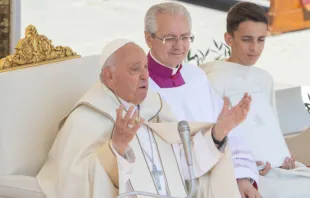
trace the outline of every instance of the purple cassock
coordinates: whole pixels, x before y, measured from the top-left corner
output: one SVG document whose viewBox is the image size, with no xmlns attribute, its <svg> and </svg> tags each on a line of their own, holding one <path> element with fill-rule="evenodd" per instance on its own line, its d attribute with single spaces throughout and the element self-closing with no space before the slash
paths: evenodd
<svg viewBox="0 0 310 198">
<path fill-rule="evenodd" d="M 179 87 L 185 84 L 185 82 L 181 74 L 180 70 L 182 69 L 182 65 L 180 65 L 176 73 L 174 75 L 172 69 L 165 66 L 159 63 L 152 57 L 150 53 L 147 55 L 148 61 L 149 74 L 150 78 L 161 88 L 168 88 Z"/>
</svg>

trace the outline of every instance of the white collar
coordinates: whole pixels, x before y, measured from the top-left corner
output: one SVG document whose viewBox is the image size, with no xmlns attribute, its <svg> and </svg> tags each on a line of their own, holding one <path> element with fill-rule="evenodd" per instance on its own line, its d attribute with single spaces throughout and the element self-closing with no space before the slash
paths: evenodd
<svg viewBox="0 0 310 198">
<path fill-rule="evenodd" d="M 137 108 L 137 105 L 135 105 L 124 100 L 119 97 L 119 99 L 124 106 L 127 111 L 128 111 L 131 106 L 134 106 L 134 110 L 138 109 Z"/>
<path fill-rule="evenodd" d="M 178 69 L 180 65 L 176 65 L 178 66 L 176 68 L 172 68 L 165 65 L 161 63 L 155 58 L 154 57 L 151 52 L 150 50 L 150 54 L 153 59 L 159 64 L 168 68 L 172 70 L 172 74 L 173 76 L 176 72 L 177 74 Z"/>
</svg>

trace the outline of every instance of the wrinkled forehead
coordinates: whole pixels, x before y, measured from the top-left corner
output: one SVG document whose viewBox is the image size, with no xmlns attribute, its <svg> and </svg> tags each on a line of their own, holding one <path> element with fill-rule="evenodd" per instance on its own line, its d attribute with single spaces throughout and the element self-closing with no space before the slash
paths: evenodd
<svg viewBox="0 0 310 198">
<path fill-rule="evenodd" d="M 127 69 L 135 65 L 138 65 L 143 66 L 147 64 L 147 59 L 146 55 L 144 51 L 141 47 L 136 44 L 132 43 L 128 43 L 117 51 L 116 54 L 116 68 L 119 69 Z"/>
</svg>

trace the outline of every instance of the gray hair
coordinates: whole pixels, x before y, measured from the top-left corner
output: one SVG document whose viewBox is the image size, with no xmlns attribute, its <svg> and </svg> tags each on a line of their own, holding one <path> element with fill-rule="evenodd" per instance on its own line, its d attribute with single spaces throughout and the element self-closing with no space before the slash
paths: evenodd
<svg viewBox="0 0 310 198">
<path fill-rule="evenodd" d="M 175 15 L 182 15 L 187 17 L 190 28 L 190 30 L 192 26 L 191 23 L 191 17 L 188 11 L 183 5 L 175 3 L 169 2 L 165 3 L 162 3 L 154 5 L 148 10 L 145 16 L 144 22 L 145 26 L 145 31 L 151 33 L 155 33 L 157 30 L 156 15 L 160 13 L 164 14 Z"/>
</svg>

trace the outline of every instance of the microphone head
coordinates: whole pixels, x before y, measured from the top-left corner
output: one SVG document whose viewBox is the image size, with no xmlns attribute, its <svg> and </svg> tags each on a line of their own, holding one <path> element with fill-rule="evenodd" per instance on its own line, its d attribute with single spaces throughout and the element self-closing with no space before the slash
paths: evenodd
<svg viewBox="0 0 310 198">
<path fill-rule="evenodd" d="M 180 121 L 178 124 L 178 130 L 179 132 L 190 131 L 190 129 L 189 125 L 187 121 Z"/>
<path fill-rule="evenodd" d="M 178 129 L 180 138 L 182 142 L 184 150 L 187 163 L 189 166 L 192 165 L 192 159 L 191 146 L 190 129 L 189 125 L 187 121 L 180 121 L 178 124 Z"/>
</svg>

